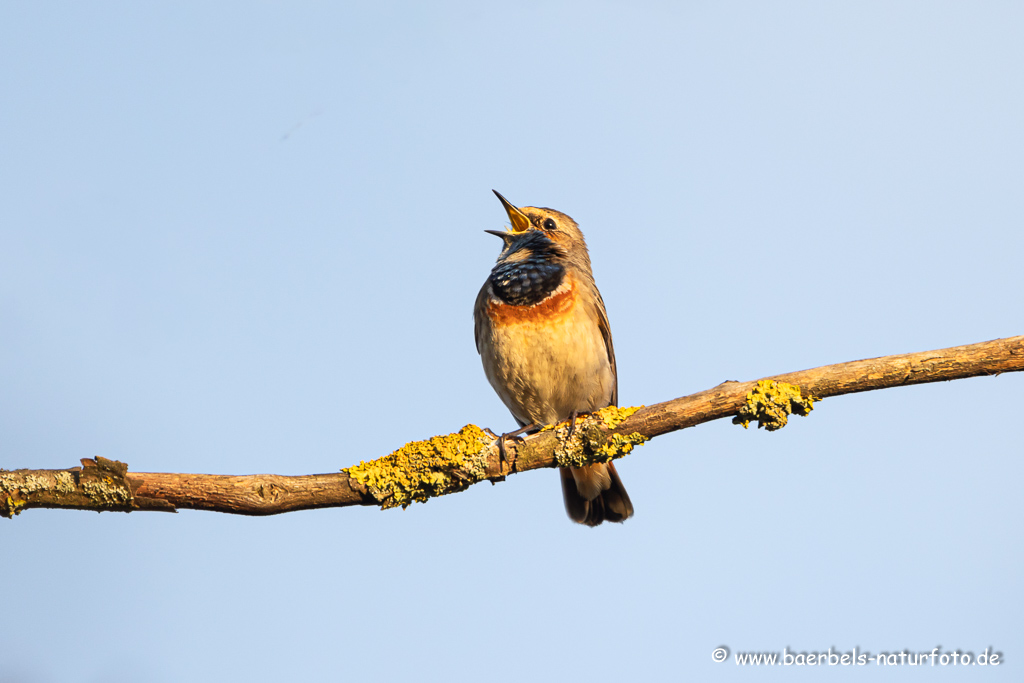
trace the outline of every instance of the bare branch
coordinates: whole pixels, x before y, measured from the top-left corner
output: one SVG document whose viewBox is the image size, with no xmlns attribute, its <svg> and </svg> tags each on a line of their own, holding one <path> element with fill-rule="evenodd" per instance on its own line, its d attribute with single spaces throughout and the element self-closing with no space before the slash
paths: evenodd
<svg viewBox="0 0 1024 683">
<path fill-rule="evenodd" d="M 500 481 L 508 474 L 546 467 L 618 458 L 650 438 L 720 418 L 742 415 L 741 420 L 770 418 L 748 412 L 755 403 L 755 388 L 789 412 L 790 400 L 798 412 L 810 410 L 811 401 L 851 393 L 1024 370 L 1024 335 L 993 341 L 939 350 L 843 363 L 766 378 L 782 387 L 781 393 L 769 382 L 730 382 L 696 394 L 637 409 L 607 409 L 579 421 L 571 437 L 564 425 L 507 444 L 507 461 L 500 461 L 493 434 L 470 425 L 456 434 L 411 443 L 387 456 L 334 473 L 302 476 L 129 473 L 125 464 L 101 458 L 81 460 L 83 466 L 60 470 L 0 470 L 0 514 L 10 517 L 25 509 L 39 507 L 111 511 L 196 509 L 250 515 L 267 515 L 306 509 L 355 505 L 407 506 L 411 502 L 458 491 L 482 480 Z"/>
</svg>

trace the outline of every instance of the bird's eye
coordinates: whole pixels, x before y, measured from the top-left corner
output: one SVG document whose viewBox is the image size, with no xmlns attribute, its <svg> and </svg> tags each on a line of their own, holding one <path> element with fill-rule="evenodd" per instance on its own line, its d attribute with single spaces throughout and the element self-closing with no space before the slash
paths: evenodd
<svg viewBox="0 0 1024 683">
<path fill-rule="evenodd" d="M 556 230 L 556 225 L 553 219 L 547 217 L 543 223 L 543 227 L 547 230 L 551 231 Z"/>
</svg>

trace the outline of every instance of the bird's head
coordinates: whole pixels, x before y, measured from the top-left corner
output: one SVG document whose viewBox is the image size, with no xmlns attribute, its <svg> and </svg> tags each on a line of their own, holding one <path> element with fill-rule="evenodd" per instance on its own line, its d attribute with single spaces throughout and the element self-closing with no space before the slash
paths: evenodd
<svg viewBox="0 0 1024 683">
<path fill-rule="evenodd" d="M 583 235 L 575 221 L 565 214 L 548 208 L 532 207 L 516 207 L 499 193 L 493 191 L 506 209 L 511 225 L 508 231 L 486 230 L 504 240 L 504 248 L 497 262 L 519 261 L 533 257 L 577 267 L 590 273 L 590 261 Z"/>
</svg>

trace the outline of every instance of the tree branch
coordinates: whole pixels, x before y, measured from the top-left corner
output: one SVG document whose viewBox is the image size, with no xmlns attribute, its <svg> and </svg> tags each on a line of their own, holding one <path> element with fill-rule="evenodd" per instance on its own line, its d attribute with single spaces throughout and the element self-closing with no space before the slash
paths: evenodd
<svg viewBox="0 0 1024 683">
<path fill-rule="evenodd" d="M 506 444 L 507 460 L 500 460 L 493 433 L 471 425 L 455 434 L 411 443 L 385 457 L 331 474 L 296 476 L 264 475 L 223 475 L 128 472 L 127 465 L 103 458 L 83 459 L 81 467 L 59 470 L 0 470 L 0 515 L 10 517 L 28 508 L 59 508 L 112 511 L 196 509 L 250 515 L 267 515 L 306 509 L 360 505 L 399 506 L 462 490 L 482 480 L 501 481 L 508 474 L 541 468 L 610 460 L 628 453 L 634 446 L 662 434 L 733 415 L 738 423 L 754 420 L 771 430 L 783 426 L 790 410 L 806 415 L 814 400 L 851 393 L 1024 370 L 1024 335 L 954 348 L 856 361 L 775 376 L 758 382 L 728 382 L 696 394 L 637 409 L 606 409 L 579 421 L 571 436 L 565 424 Z"/>
</svg>

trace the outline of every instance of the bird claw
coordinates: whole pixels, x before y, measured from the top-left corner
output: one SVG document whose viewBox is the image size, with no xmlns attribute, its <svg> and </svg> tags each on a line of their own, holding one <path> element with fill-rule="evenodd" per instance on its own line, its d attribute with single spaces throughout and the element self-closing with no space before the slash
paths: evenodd
<svg viewBox="0 0 1024 683">
<path fill-rule="evenodd" d="M 503 434 L 498 437 L 499 457 L 499 469 L 502 463 L 509 463 L 509 472 L 514 471 L 514 462 L 509 461 L 506 454 L 505 441 L 508 439 L 513 439 L 521 442 L 524 441 L 523 433 L 537 428 L 534 424 L 530 424 L 508 433 Z"/>
</svg>

